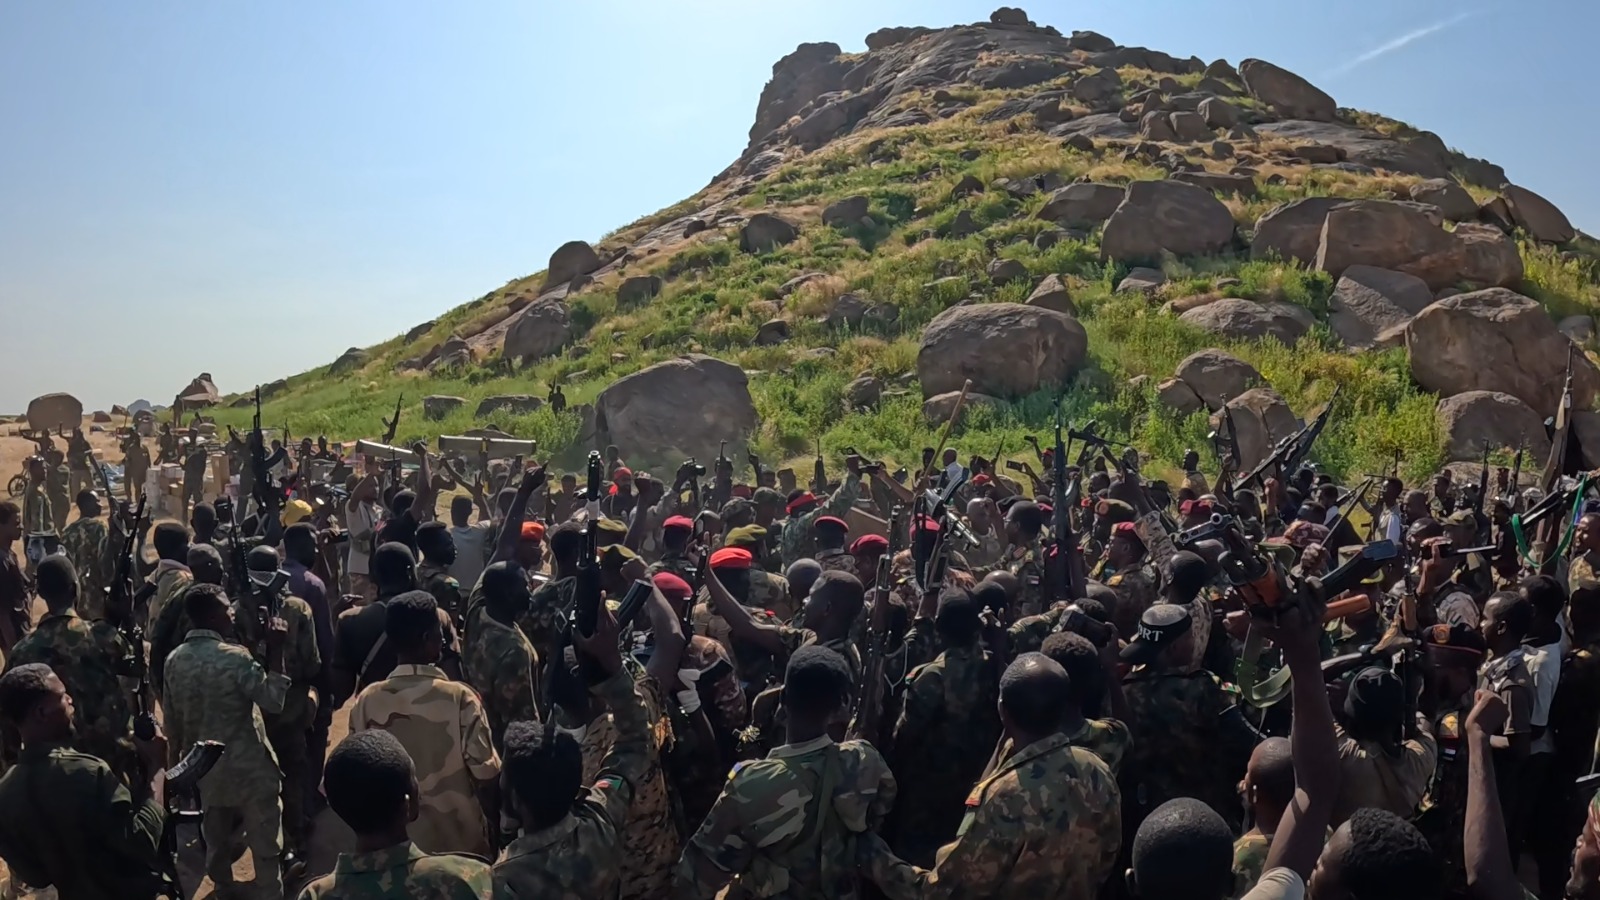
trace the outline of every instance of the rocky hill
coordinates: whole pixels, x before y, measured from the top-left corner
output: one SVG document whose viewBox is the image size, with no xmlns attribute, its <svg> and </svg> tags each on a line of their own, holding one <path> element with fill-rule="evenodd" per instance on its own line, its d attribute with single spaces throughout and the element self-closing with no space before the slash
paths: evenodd
<svg viewBox="0 0 1600 900">
<path fill-rule="evenodd" d="M 329 366 L 267 386 L 267 420 L 340 437 L 375 434 L 400 400 L 403 437 L 458 432 L 491 421 L 568 459 L 607 441 L 658 465 L 715 454 L 720 439 L 746 439 L 770 458 L 810 456 L 814 444 L 900 458 L 927 444 L 967 378 L 976 393 L 954 442 L 963 452 L 1023 457 L 1025 434 L 1044 434 L 1056 394 L 1065 389 L 1070 414 L 1126 436 L 1158 460 L 1175 462 L 1188 446 L 1204 452 L 1219 409 L 1229 405 L 1247 458 L 1258 456 L 1342 385 L 1340 413 L 1317 448 L 1321 464 L 1341 473 L 1386 468 L 1400 451 L 1414 475 L 1447 461 L 1546 446 L 1542 422 L 1556 407 L 1570 345 L 1580 408 L 1593 408 L 1600 374 L 1588 356 L 1598 306 L 1594 247 L 1551 202 L 1510 182 L 1500 167 L 1451 149 L 1439 136 L 1338 104 L 1324 91 L 1270 62 L 1181 59 L 1084 31 L 1065 36 L 1007 7 L 971 26 L 881 29 L 854 55 L 830 43 L 804 44 L 778 62 L 759 102 L 746 150 L 697 195 L 591 243 L 575 239 L 554 252 L 546 271 L 513 281 L 377 347 L 350 350 Z M 1585 412 L 1578 428 L 1600 463 L 1600 418 Z M 541 403 L 549 383 L 563 383 L 571 408 L 557 415 Z"/>
</svg>

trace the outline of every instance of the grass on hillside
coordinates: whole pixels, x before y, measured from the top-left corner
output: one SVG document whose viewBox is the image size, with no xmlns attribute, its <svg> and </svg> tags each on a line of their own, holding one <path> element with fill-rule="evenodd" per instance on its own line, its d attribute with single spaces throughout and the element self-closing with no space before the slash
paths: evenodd
<svg viewBox="0 0 1600 900">
<path fill-rule="evenodd" d="M 1295 303 L 1325 320 L 1333 279 L 1289 264 L 1230 256 L 1165 262 L 1169 282 L 1156 299 L 1114 293 L 1126 268 L 1100 262 L 1096 234 L 1038 250 L 1030 241 L 1049 225 L 1034 218 L 1046 195 L 1016 198 L 994 189 L 969 197 L 951 196 L 960 177 L 1021 179 L 1045 173 L 1119 183 L 1162 175 L 1143 163 L 1079 153 L 1036 131 L 1009 132 L 1004 123 L 981 124 L 969 113 L 925 126 L 852 136 L 784 166 L 738 203 L 744 210 L 773 209 L 802 223 L 800 240 L 759 256 L 739 252 L 736 232 L 708 231 L 673 250 L 629 265 L 626 275 L 653 272 L 668 280 L 664 292 L 645 306 L 618 309 L 615 280 L 598 283 L 568 301 L 580 346 L 515 373 L 493 363 L 442 376 L 395 370 L 398 363 L 497 313 L 508 297 L 541 280 L 530 275 L 445 314 L 430 332 L 410 347 L 397 339 L 371 349 L 372 360 L 360 373 L 336 378 L 320 370 L 297 377 L 266 409 L 269 423 L 287 422 L 296 434 L 375 436 L 402 393 L 406 399 L 400 439 L 455 433 L 482 423 L 471 415 L 481 397 L 506 393 L 544 394 L 552 380 L 563 381 L 571 405 L 587 402 L 615 378 L 691 350 L 728 358 L 751 372 L 751 392 L 763 424 L 751 443 L 767 460 L 810 458 L 817 437 L 834 462 L 846 447 L 906 464 L 935 440 L 939 425 L 924 422 L 914 370 L 923 325 L 972 293 L 983 302 L 1023 301 L 1031 285 L 991 286 L 983 270 L 995 254 L 1022 262 L 1033 276 L 1065 275 L 1089 337 L 1090 359 L 1064 392 L 1069 419 L 1098 419 L 1105 434 L 1129 438 L 1164 469 L 1194 447 L 1212 464 L 1206 415 L 1178 418 L 1126 383 L 1134 375 L 1168 378 L 1183 356 L 1217 345 L 1253 364 L 1303 417 L 1344 385 L 1339 410 L 1313 453 L 1323 467 L 1339 475 L 1386 469 L 1401 451 L 1410 477 L 1421 478 L 1445 461 L 1444 442 L 1434 419 L 1435 399 L 1411 382 L 1404 351 L 1349 354 L 1320 326 L 1291 349 L 1275 342 L 1222 342 L 1160 311 L 1163 302 L 1206 292 Z M 974 408 L 950 442 L 962 453 L 1027 458 L 1026 435 L 1048 442 L 1056 397 L 1047 390 L 998 409 Z M 1267 167 L 1288 179 L 1247 201 L 1225 198 L 1244 228 L 1277 203 L 1312 195 L 1367 197 L 1405 189 L 1415 178 Z M 1528 292 L 1558 316 L 1600 310 L 1593 262 L 1524 243 Z M 565 466 L 578 463 L 579 417 L 543 410 L 521 418 L 498 414 L 487 420 L 519 436 L 536 438 Z M 897 321 L 836 330 L 821 321 L 846 290 L 899 311 Z M 819 223 L 822 206 L 851 195 L 866 195 L 875 225 L 835 229 Z M 845 409 L 844 386 L 863 372 L 883 377 L 891 391 L 870 413 Z M 607 236 L 613 246 L 699 207 L 693 197 Z M 424 421 L 420 401 L 428 393 L 467 397 L 467 407 L 440 422 Z M 791 339 L 776 347 L 753 346 L 758 327 L 772 317 L 789 321 Z M 977 234 L 958 238 L 944 236 L 963 210 L 981 227 Z M 785 298 L 780 288 L 808 271 L 827 274 Z M 242 425 L 249 411 L 224 410 L 218 419 Z M 630 458 L 649 457 L 649 448 L 623 448 Z M 819 346 L 837 351 L 820 358 L 806 352 Z M 966 280 L 938 282 L 951 272 Z M 1222 171 L 1232 162 L 1208 161 Z"/>
</svg>

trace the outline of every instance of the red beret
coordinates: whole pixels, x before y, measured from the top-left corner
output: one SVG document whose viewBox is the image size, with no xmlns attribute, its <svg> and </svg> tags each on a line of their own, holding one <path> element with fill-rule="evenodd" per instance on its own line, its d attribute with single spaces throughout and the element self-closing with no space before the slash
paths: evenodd
<svg viewBox="0 0 1600 900">
<path fill-rule="evenodd" d="M 979 474 L 972 479 L 972 484 L 975 486 L 980 486 L 988 484 L 993 480 L 986 474 Z"/>
<path fill-rule="evenodd" d="M 941 526 L 938 520 L 929 516 L 919 516 L 915 521 L 915 527 L 923 532 L 936 533 L 942 530 Z"/>
<path fill-rule="evenodd" d="M 680 577 L 670 572 L 663 571 L 653 576 L 653 581 L 657 589 L 669 600 L 684 600 L 690 596 L 692 589 L 690 585 Z"/>
<path fill-rule="evenodd" d="M 734 485 L 731 490 L 731 496 L 743 499 L 750 499 L 753 493 L 751 488 L 747 485 Z"/>
<path fill-rule="evenodd" d="M 1131 537 L 1136 539 L 1139 537 L 1137 529 L 1134 523 L 1130 522 L 1118 522 L 1113 525 L 1110 533 L 1114 536 L 1120 536 Z"/>
<path fill-rule="evenodd" d="M 1038 502 L 1036 505 L 1041 514 L 1047 517 L 1053 515 L 1053 505 L 1048 503 Z"/>
<path fill-rule="evenodd" d="M 1209 515 L 1213 510 L 1213 506 L 1209 501 L 1199 500 L 1186 500 L 1181 503 L 1179 508 L 1180 514 L 1185 516 L 1192 515 Z"/>
<path fill-rule="evenodd" d="M 849 552 L 853 555 L 859 555 L 881 554 L 887 551 L 890 543 L 886 537 L 875 534 L 868 534 L 859 538 L 850 545 Z"/>
<path fill-rule="evenodd" d="M 843 520 L 837 517 L 831 516 L 823 516 L 814 520 L 814 527 L 834 527 L 846 532 L 848 532 L 849 528 L 848 524 Z"/>
<path fill-rule="evenodd" d="M 530 541 L 539 541 L 543 539 L 546 533 L 546 527 L 542 522 L 534 521 L 529 521 L 522 524 L 520 535 L 521 540 Z"/>
<path fill-rule="evenodd" d="M 676 515 L 666 519 L 663 524 L 663 529 L 670 529 L 679 528 L 692 531 L 694 527 L 693 521 L 687 517 Z"/>
<path fill-rule="evenodd" d="M 795 513 L 797 509 L 817 502 L 817 499 L 813 493 L 809 492 L 804 492 L 795 498 L 786 505 L 786 511 L 791 515 Z"/>
<path fill-rule="evenodd" d="M 620 467 L 612 473 L 612 481 L 631 481 L 633 477 L 632 471 L 625 467 Z"/>
<path fill-rule="evenodd" d="M 749 569 L 753 563 L 753 556 L 748 550 L 732 547 L 725 547 L 711 554 L 709 565 L 713 568 Z"/>
</svg>

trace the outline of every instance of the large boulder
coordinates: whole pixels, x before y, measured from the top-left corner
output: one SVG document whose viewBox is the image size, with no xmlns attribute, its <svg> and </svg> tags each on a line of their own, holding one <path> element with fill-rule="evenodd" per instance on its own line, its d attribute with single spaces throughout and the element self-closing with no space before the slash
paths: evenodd
<svg viewBox="0 0 1600 900">
<path fill-rule="evenodd" d="M 1258 302 L 1236 298 L 1224 298 L 1187 311 L 1179 316 L 1180 321 L 1218 335 L 1234 339 L 1252 339 L 1273 338 L 1286 345 L 1292 345 L 1317 323 L 1309 311 L 1294 304 L 1280 301 Z"/>
<path fill-rule="evenodd" d="M 1228 434 L 1228 421 L 1233 423 L 1234 432 L 1230 436 L 1238 452 L 1242 469 L 1250 470 L 1269 457 L 1278 443 L 1298 431 L 1303 424 L 1282 397 L 1270 388 L 1253 388 L 1230 400 L 1226 405 L 1228 413 L 1220 411 L 1213 413 L 1211 420 L 1212 428 L 1222 434 Z"/>
<path fill-rule="evenodd" d="M 824 224 L 838 228 L 845 228 L 860 224 L 861 220 L 867 216 L 870 199 L 863 195 L 856 195 L 834 202 L 824 209 L 822 216 Z"/>
<path fill-rule="evenodd" d="M 416 340 L 430 331 L 436 324 L 436 320 L 429 320 L 412 327 L 405 333 L 404 340 L 409 343 Z"/>
<path fill-rule="evenodd" d="M 1484 230 L 1468 229 L 1460 235 L 1442 230 L 1430 217 L 1427 211 L 1415 204 L 1378 200 L 1358 200 L 1342 203 L 1329 210 L 1323 225 L 1315 266 L 1339 277 L 1351 265 L 1367 265 L 1416 275 L 1437 291 L 1464 281 L 1482 285 L 1504 286 L 1521 277 L 1520 265 L 1513 274 L 1500 243 Z"/>
<path fill-rule="evenodd" d="M 1600 394 L 1600 371 L 1558 328 L 1538 302 L 1506 289 L 1493 288 L 1448 297 L 1425 308 L 1407 327 L 1405 338 L 1412 376 L 1424 388 L 1446 397 L 1470 391 L 1497 391 L 1518 397 L 1542 416 L 1554 415 L 1561 398 L 1568 359 L 1572 361 L 1575 409 L 1590 409 Z"/>
<path fill-rule="evenodd" d="M 130 415 L 129 409 L 120 405 L 113 404 L 110 411 L 113 416 L 117 416 L 126 417 Z"/>
<path fill-rule="evenodd" d="M 647 302 L 659 294 L 663 287 L 663 279 L 657 275 L 630 276 L 618 287 L 617 302 L 620 307 L 629 307 Z"/>
<path fill-rule="evenodd" d="M 1445 178 L 1424 179 L 1409 188 L 1410 199 L 1417 202 L 1428 204 L 1438 207 L 1445 218 L 1452 221 L 1470 221 L 1476 218 L 1478 211 L 1478 203 L 1465 188 L 1453 180 Z"/>
<path fill-rule="evenodd" d="M 1066 284 L 1059 275 L 1050 274 L 1043 279 L 1025 302 L 1029 305 L 1051 310 L 1075 317 L 1077 312 Z"/>
<path fill-rule="evenodd" d="M 1521 399 L 1506 393 L 1474 390 L 1438 400 L 1436 415 L 1441 430 L 1446 437 L 1449 460 L 1481 461 L 1486 448 L 1511 452 L 1525 446 L 1534 460 L 1544 460 L 1549 456 L 1550 442 L 1546 436 L 1543 417 Z"/>
<path fill-rule="evenodd" d="M 1135 182 L 1129 185 L 1124 199 L 1105 225 L 1101 240 L 1101 256 L 1110 261 L 1159 262 L 1163 255 L 1169 253 L 1180 256 L 1215 254 L 1232 242 L 1234 221 L 1228 208 L 1209 191 L 1189 184 L 1165 180 Z"/>
<path fill-rule="evenodd" d="M 753 253 L 767 252 L 779 246 L 789 244 L 798 238 L 798 231 L 796 226 L 784 219 L 768 213 L 757 213 L 749 219 L 740 231 L 740 247 L 743 251 Z"/>
<path fill-rule="evenodd" d="M 1197 113 L 1180 111 L 1171 113 L 1169 117 L 1171 127 L 1178 140 L 1186 142 L 1194 142 L 1210 139 L 1214 136 L 1206 119 Z"/>
<path fill-rule="evenodd" d="M 865 409 L 876 405 L 882 396 L 884 385 L 881 379 L 871 375 L 863 375 L 850 382 L 845 389 L 845 398 L 848 405 L 854 409 Z"/>
<path fill-rule="evenodd" d="M 69 428 L 79 427 L 83 416 L 83 405 L 78 399 L 68 393 L 51 393 L 34 398 L 27 406 L 26 417 L 30 429 L 55 431 L 64 427 Z"/>
<path fill-rule="evenodd" d="M 1240 122 L 1240 112 L 1231 104 L 1219 97 L 1208 97 L 1200 102 L 1196 111 L 1210 128 L 1232 128 Z"/>
<path fill-rule="evenodd" d="M 113 420 L 111 414 L 103 410 L 97 410 L 92 415 L 92 422 L 98 424 L 110 424 Z"/>
<path fill-rule="evenodd" d="M 1097 226 L 1106 221 L 1117 209 L 1124 199 L 1126 192 L 1125 188 L 1116 185 L 1085 182 L 1071 185 L 1054 192 L 1037 214 L 1037 218 L 1058 223 L 1068 227 L 1083 226 Z"/>
<path fill-rule="evenodd" d="M 1298 75 L 1266 61 L 1251 58 L 1242 61 L 1238 70 L 1245 87 L 1251 96 L 1265 104 L 1281 118 L 1330 122 L 1335 120 L 1337 105 L 1331 97 Z"/>
<path fill-rule="evenodd" d="M 1268 211 L 1256 222 L 1251 247 L 1251 258 L 1256 259 L 1278 258 L 1310 265 L 1315 263 L 1325 220 L 1329 211 L 1348 200 L 1331 197 L 1310 197 L 1281 204 Z"/>
<path fill-rule="evenodd" d="M 360 348 L 350 347 L 341 356 L 332 363 L 329 370 L 330 374 L 338 375 L 347 373 L 360 368 L 366 364 L 369 357 L 366 351 Z"/>
<path fill-rule="evenodd" d="M 1551 243 L 1564 243 L 1574 239 L 1576 232 L 1565 215 L 1551 202 L 1531 190 L 1515 185 L 1507 185 L 1502 194 L 1509 208 L 1514 223 L 1524 229 L 1538 241 Z"/>
<path fill-rule="evenodd" d="M 1380 337 L 1405 324 L 1433 302 L 1435 296 L 1424 281 L 1410 274 L 1361 265 L 1348 267 L 1340 278 L 1330 301 L 1329 327 L 1346 345 L 1354 349 L 1371 349 L 1380 345 Z"/>
<path fill-rule="evenodd" d="M 956 410 L 955 404 L 961 395 L 958 390 L 942 393 L 927 399 L 923 405 L 923 414 L 926 422 L 932 425 L 941 425 L 950 421 Z M 957 422 L 969 411 L 979 406 L 1002 407 L 1005 401 L 989 395 L 969 391 L 966 395 Z"/>
<path fill-rule="evenodd" d="M 558 353 L 569 339 L 571 327 L 569 311 L 565 303 L 547 300 L 533 304 L 520 312 L 505 333 L 502 355 L 508 359 L 537 360 Z"/>
<path fill-rule="evenodd" d="M 1206 404 L 1188 383 L 1178 378 L 1171 378 L 1160 383 L 1156 389 L 1158 401 L 1178 415 L 1185 417 L 1206 408 Z"/>
<path fill-rule="evenodd" d="M 1087 356 L 1087 333 L 1075 318 L 1056 311 L 1011 302 L 952 307 L 933 319 L 924 331 L 917 362 L 918 375 L 925 398 L 960 388 L 970 378 L 974 391 L 1004 398 L 1022 397 L 1043 387 L 1063 385 Z"/>
<path fill-rule="evenodd" d="M 467 401 L 463 397 L 443 395 L 430 395 L 423 398 L 423 412 L 426 419 L 435 420 L 444 418 L 465 405 Z"/>
<path fill-rule="evenodd" d="M 1189 386 L 1211 411 L 1220 409 L 1226 402 L 1241 395 L 1250 388 L 1265 383 L 1265 379 L 1253 366 L 1219 349 L 1212 348 L 1196 352 L 1179 363 L 1175 372 L 1176 377 Z"/>
<path fill-rule="evenodd" d="M 541 398 L 524 394 L 516 395 L 499 395 L 486 398 L 480 402 L 475 412 L 475 418 L 483 418 L 501 410 L 514 415 L 521 415 L 531 413 L 542 407 L 544 402 Z"/>
<path fill-rule="evenodd" d="M 616 444 L 630 459 L 637 455 L 657 459 L 693 455 L 705 458 L 713 457 L 723 439 L 737 445 L 758 426 L 757 414 L 750 396 L 747 377 L 740 366 L 695 353 L 660 363 L 619 379 L 600 393 L 595 402 L 595 437 L 597 444 Z"/>
<path fill-rule="evenodd" d="M 1511 287 L 1519 286 L 1524 277 L 1524 265 L 1516 243 L 1505 231 L 1486 224 L 1458 223 L 1452 233 L 1459 259 L 1459 280 L 1473 285 Z"/>
<path fill-rule="evenodd" d="M 586 241 L 569 241 L 559 247 L 551 256 L 543 289 L 545 290 L 572 282 L 575 277 L 589 274 L 600 268 L 602 263 L 592 247 Z"/>
</svg>

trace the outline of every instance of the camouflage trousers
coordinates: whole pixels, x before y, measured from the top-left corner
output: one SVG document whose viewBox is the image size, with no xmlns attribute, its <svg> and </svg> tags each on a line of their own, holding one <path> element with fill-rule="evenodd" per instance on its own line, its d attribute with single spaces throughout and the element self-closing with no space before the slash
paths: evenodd
<svg viewBox="0 0 1600 900">
<path fill-rule="evenodd" d="M 281 802 L 283 844 L 286 849 L 299 851 L 303 849 L 308 828 L 306 794 L 309 780 L 310 756 L 306 730 L 298 727 L 298 723 L 281 723 L 269 722 L 267 731 L 269 742 L 278 761 L 282 775 Z"/>
<path fill-rule="evenodd" d="M 281 826 L 282 810 L 277 795 L 269 795 L 234 806 L 213 806 L 203 801 L 202 835 L 206 846 L 206 872 L 215 887 L 215 896 L 221 900 L 281 900 L 284 896 L 280 859 L 282 848 Z M 232 864 L 244 847 L 250 849 L 255 873 L 254 881 L 248 884 L 235 884 Z"/>
</svg>

